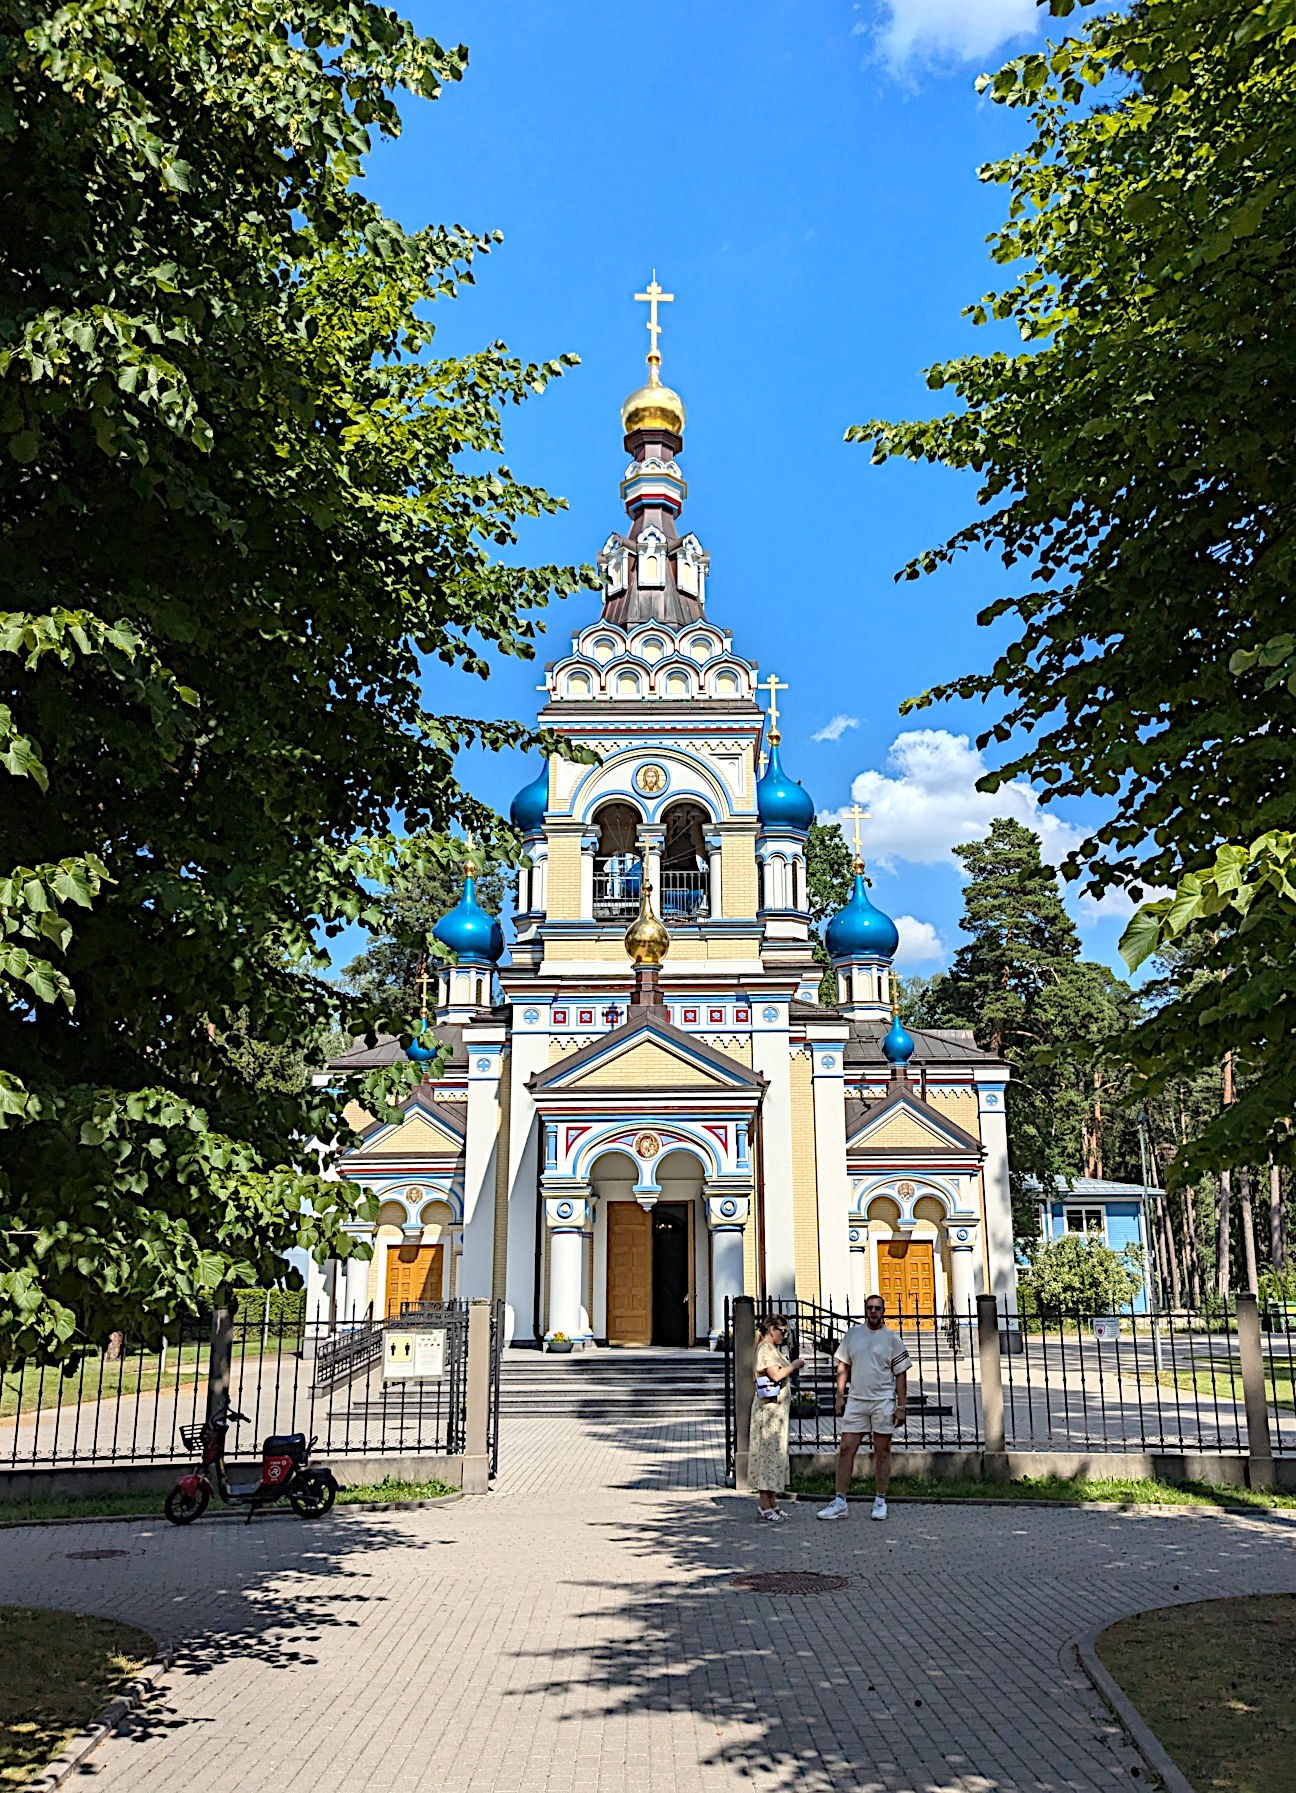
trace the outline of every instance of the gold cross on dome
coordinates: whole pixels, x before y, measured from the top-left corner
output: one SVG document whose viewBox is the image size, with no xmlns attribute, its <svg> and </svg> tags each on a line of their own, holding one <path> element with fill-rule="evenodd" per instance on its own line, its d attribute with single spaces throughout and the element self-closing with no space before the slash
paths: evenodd
<svg viewBox="0 0 1296 1793">
<path fill-rule="evenodd" d="M 757 682 L 757 689 L 768 689 L 770 702 L 770 740 L 779 740 L 777 700 L 777 694 L 780 690 L 785 691 L 789 688 L 788 683 L 779 680 L 772 672 L 767 680 Z"/>
<path fill-rule="evenodd" d="M 860 830 L 860 824 L 862 820 L 870 819 L 870 812 L 864 810 L 857 804 L 852 804 L 851 813 L 853 820 L 853 832 L 856 860 L 862 860 L 862 852 Z"/>
<path fill-rule="evenodd" d="M 468 850 L 465 866 L 465 875 L 474 876 L 476 869 L 474 855 L 475 851 L 473 834 L 471 830 L 466 830 L 465 837 L 465 843 Z"/>
<path fill-rule="evenodd" d="M 421 1018 L 426 1022 L 428 1014 L 428 1007 L 427 994 L 429 981 L 426 954 L 422 954 L 419 960 L 419 968 L 416 980 L 416 984 L 420 991 L 421 1005 Z"/>
<path fill-rule="evenodd" d="M 658 320 L 658 304 L 666 302 L 674 302 L 675 295 L 663 291 L 657 280 L 655 268 L 652 279 L 646 291 L 634 295 L 636 302 L 646 302 L 649 306 L 649 316 L 646 327 L 650 333 L 651 345 L 650 355 L 659 359 L 658 338 L 661 332 L 661 326 Z"/>
</svg>

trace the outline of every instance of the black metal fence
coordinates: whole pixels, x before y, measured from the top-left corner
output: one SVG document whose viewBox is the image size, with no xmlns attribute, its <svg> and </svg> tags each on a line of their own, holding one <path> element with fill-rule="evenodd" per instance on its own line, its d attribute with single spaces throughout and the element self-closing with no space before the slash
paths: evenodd
<svg viewBox="0 0 1296 1793">
<path fill-rule="evenodd" d="M 1248 1428 L 1242 1349 L 1236 1312 L 1085 1315 L 1026 1313 L 997 1305 L 998 1377 L 1002 1392 L 1003 1448 L 1012 1451 L 1248 1455 L 1264 1448 Z M 910 1352 L 907 1424 L 896 1436 L 897 1448 L 920 1450 L 986 1449 L 979 1316 L 974 1306 L 962 1313 L 905 1307 L 886 1316 Z M 834 1355 L 845 1331 L 863 1317 L 829 1306 L 789 1299 L 766 1304 L 789 1322 L 788 1355 L 807 1359 L 793 1383 L 789 1447 L 795 1452 L 835 1452 L 842 1426 L 836 1412 Z M 1259 1335 L 1258 1370 L 1262 1372 L 1269 1452 L 1296 1456 L 1296 1329 L 1280 1315 L 1269 1314 Z M 751 1390 L 737 1390 L 733 1357 L 726 1362 L 725 1408 L 729 1463 L 732 1470 L 739 1398 L 751 1402 Z M 726 1304 L 726 1332 L 732 1337 L 732 1307 Z"/>
<path fill-rule="evenodd" d="M 467 1424 L 469 1303 L 409 1304 L 385 1322 L 369 1318 L 344 1326 L 257 1313 L 235 1316 L 227 1329 L 229 1405 L 248 1419 L 232 1433 L 231 1455 L 254 1456 L 267 1434 L 298 1431 L 317 1437 L 319 1458 L 454 1456 L 464 1452 Z M 160 1352 L 127 1349 L 118 1356 L 88 1355 L 68 1374 L 35 1364 L 18 1365 L 0 1377 L 0 1468 L 37 1468 L 111 1463 L 137 1464 L 188 1460 L 180 1427 L 201 1424 L 223 1368 L 210 1319 L 187 1322 Z M 498 1466 L 499 1361 L 503 1330 L 502 1307 L 492 1305 L 487 1431 L 491 1473 Z"/>
</svg>

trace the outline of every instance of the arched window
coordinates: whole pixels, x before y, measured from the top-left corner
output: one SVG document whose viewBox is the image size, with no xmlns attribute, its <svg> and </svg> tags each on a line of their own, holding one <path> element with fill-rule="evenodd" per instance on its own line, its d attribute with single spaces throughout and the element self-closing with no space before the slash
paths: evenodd
<svg viewBox="0 0 1296 1793">
<path fill-rule="evenodd" d="M 642 887 L 642 872 L 637 835 L 640 817 L 629 803 L 613 801 L 600 808 L 593 819 L 599 835 L 594 867 L 593 914 L 596 920 L 619 921 L 632 919 L 638 910 Z"/>
<path fill-rule="evenodd" d="M 671 805 L 663 815 L 664 839 L 661 864 L 661 915 L 666 924 L 694 921 L 709 913 L 709 859 L 705 836 L 713 820 L 698 802 L 685 800 Z"/>
</svg>

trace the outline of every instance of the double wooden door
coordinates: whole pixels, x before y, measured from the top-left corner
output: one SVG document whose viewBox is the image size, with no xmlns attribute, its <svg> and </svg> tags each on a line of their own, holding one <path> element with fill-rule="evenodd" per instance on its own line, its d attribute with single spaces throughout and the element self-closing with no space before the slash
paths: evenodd
<svg viewBox="0 0 1296 1793">
<path fill-rule="evenodd" d="M 389 1245 L 387 1252 L 386 1295 L 386 1313 L 388 1317 L 398 1317 L 403 1303 L 434 1302 L 442 1299 L 443 1245 L 402 1245 Z"/>
<path fill-rule="evenodd" d="M 686 1204 L 659 1202 L 649 1213 L 634 1201 L 614 1201 L 607 1204 L 607 1337 L 610 1345 L 689 1345 L 693 1341 L 690 1212 Z"/>
<path fill-rule="evenodd" d="M 887 1318 L 920 1329 L 930 1329 L 934 1324 L 936 1301 L 933 1245 L 931 1241 L 892 1238 L 878 1241 L 878 1292 L 886 1302 Z"/>
</svg>

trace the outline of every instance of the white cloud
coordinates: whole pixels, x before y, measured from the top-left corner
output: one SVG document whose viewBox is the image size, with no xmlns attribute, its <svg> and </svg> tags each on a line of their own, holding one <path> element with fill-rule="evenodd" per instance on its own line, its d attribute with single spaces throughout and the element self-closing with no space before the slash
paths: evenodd
<svg viewBox="0 0 1296 1793">
<path fill-rule="evenodd" d="M 909 915 L 901 915 L 894 918 L 900 937 L 895 962 L 899 968 L 946 961 L 949 956 L 948 948 L 933 925 Z"/>
<path fill-rule="evenodd" d="M 859 727 L 859 719 L 845 714 L 837 714 L 822 728 L 811 736 L 814 742 L 834 742 L 840 739 L 845 730 Z"/>
<path fill-rule="evenodd" d="M 1037 35 L 1040 12 L 1035 0 L 880 0 L 876 10 L 884 16 L 873 26 L 858 21 L 854 31 L 873 35 L 879 56 L 896 70 L 920 62 L 977 62 L 1021 37 Z"/>
</svg>

